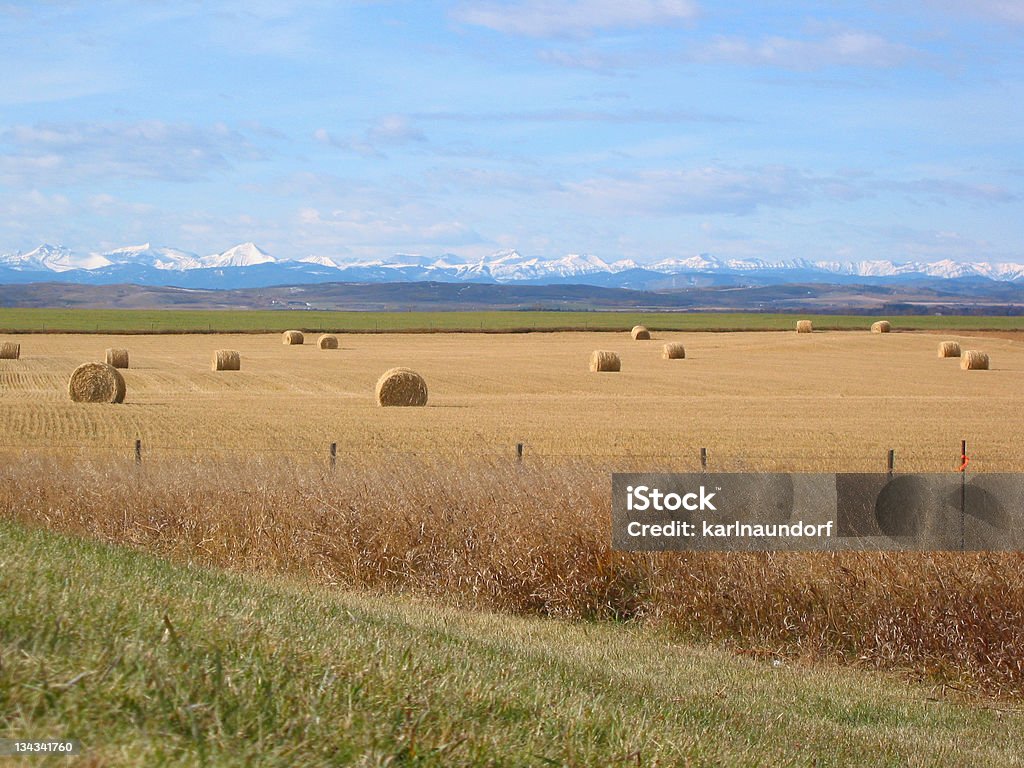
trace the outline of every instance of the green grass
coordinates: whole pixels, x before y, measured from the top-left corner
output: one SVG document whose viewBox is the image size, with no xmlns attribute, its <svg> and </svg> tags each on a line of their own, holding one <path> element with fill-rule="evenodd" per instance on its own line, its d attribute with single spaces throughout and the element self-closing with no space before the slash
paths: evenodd
<svg viewBox="0 0 1024 768">
<path fill-rule="evenodd" d="M 792 314 L 727 313 L 558 312 L 544 311 L 374 312 L 130 310 L 40 309 L 0 308 L 0 332 L 92 332 L 96 333 L 247 332 L 280 331 L 291 328 L 312 332 L 432 331 L 627 330 L 637 323 L 656 330 L 791 330 L 797 317 Z M 948 316 L 906 316 L 891 318 L 895 329 L 914 329 L 1001 330 L 1024 329 L 1024 317 Z M 813 320 L 815 327 L 821 329 L 866 329 L 873 318 L 865 316 L 831 315 L 799 315 Z"/>
<path fill-rule="evenodd" d="M 707 648 L 678 645 L 631 626 L 519 618 L 465 612 L 401 599 L 360 595 L 180 566 L 121 549 L 0 521 L 0 737 L 79 738 L 88 756 L 76 765 L 664 765 L 1019 765 L 1024 745 L 1018 714 L 1003 714 L 994 705 L 930 700 L 928 691 L 882 674 L 827 668 L 777 667 Z"/>
</svg>

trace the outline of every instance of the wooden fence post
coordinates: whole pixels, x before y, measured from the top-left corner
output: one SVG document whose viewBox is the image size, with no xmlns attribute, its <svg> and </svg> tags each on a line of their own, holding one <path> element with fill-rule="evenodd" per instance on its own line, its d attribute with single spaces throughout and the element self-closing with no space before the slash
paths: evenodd
<svg viewBox="0 0 1024 768">
<path fill-rule="evenodd" d="M 961 443 L 960 459 L 961 463 L 959 469 L 961 477 L 960 502 L 960 551 L 965 552 L 965 519 L 966 497 L 966 469 L 968 462 L 966 447 L 966 440 L 962 440 Z"/>
</svg>

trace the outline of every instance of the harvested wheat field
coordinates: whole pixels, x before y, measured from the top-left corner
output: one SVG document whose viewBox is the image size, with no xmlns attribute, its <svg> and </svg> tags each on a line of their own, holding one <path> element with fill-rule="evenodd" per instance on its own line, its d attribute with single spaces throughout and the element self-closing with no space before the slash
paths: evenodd
<svg viewBox="0 0 1024 768">
<path fill-rule="evenodd" d="M 148 456 L 235 451 L 294 453 L 320 457 L 332 441 L 345 462 L 388 453 L 436 455 L 510 455 L 521 441 L 528 460 L 547 456 L 616 458 L 672 468 L 693 469 L 701 446 L 707 447 L 713 469 L 878 470 L 888 448 L 895 448 L 901 470 L 949 470 L 963 438 L 968 440 L 974 470 L 1019 470 L 1024 461 L 1016 439 L 1024 427 L 1024 342 L 995 338 L 983 341 L 995 364 L 982 375 L 965 375 L 955 360 L 937 359 L 933 334 L 899 333 L 880 338 L 864 332 L 818 332 L 809 337 L 783 332 L 686 334 L 687 365 L 665 366 L 659 346 L 618 344 L 623 371 L 615 376 L 593 376 L 582 363 L 593 349 L 609 346 L 609 333 L 375 335 L 338 335 L 343 355 L 326 356 L 313 345 L 283 346 L 279 335 L 130 336 L 35 335 L 19 361 L 0 360 L 0 445 L 4 448 L 129 450 L 138 436 Z M 67 401 L 66 384 L 71 371 L 107 346 L 132 348 L 132 368 L 123 371 L 131 398 L 118 408 L 91 408 Z M 373 390 L 381 373 L 395 366 L 412 367 L 430 383 L 430 402 L 424 409 L 380 409 Z M 238 349 L 246 365 L 229 375 L 210 371 L 210 353 L 218 348 Z M 953 334 L 967 349 L 979 342 Z"/>
</svg>

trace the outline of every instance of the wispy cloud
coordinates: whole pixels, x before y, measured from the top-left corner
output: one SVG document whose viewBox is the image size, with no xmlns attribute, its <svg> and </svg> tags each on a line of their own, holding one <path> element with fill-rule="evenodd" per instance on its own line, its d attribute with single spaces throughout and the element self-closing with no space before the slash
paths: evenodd
<svg viewBox="0 0 1024 768">
<path fill-rule="evenodd" d="M 0 231 L 5 232 L 5 240 L 0 246 L 0 250 L 30 249 L 42 242 L 62 243 L 87 242 L 94 243 L 96 235 L 95 226 L 99 223 L 104 228 L 103 236 L 136 234 L 144 236 L 156 231 L 154 223 L 165 220 L 167 213 L 150 204 L 122 198 L 105 193 L 83 194 L 41 191 L 37 189 L 28 189 L 0 194 Z"/>
<path fill-rule="evenodd" d="M 241 134 L 220 123 L 209 127 L 184 124 L 175 124 L 152 120 L 130 123 L 43 123 L 13 126 L 0 133 L 0 179 L 13 186 L 36 185 L 44 183 L 74 184 L 98 180 L 151 179 L 180 182 L 195 181 L 208 178 L 211 172 L 230 168 L 235 160 L 260 158 L 262 154 Z"/>
<path fill-rule="evenodd" d="M 356 153 L 366 157 L 385 157 L 384 148 L 422 142 L 426 142 L 426 136 L 412 121 L 409 117 L 401 115 L 389 115 L 378 119 L 372 126 L 360 134 L 348 136 L 339 136 L 324 128 L 319 128 L 314 131 L 313 138 L 321 144 Z"/>
<path fill-rule="evenodd" d="M 421 121 L 468 122 L 502 122 L 570 123 L 574 122 L 624 124 L 659 123 L 669 124 L 698 122 L 703 123 L 736 123 L 745 121 L 733 116 L 705 113 L 695 110 L 663 109 L 638 109 L 606 110 L 555 108 L 540 110 L 524 110 L 497 112 L 433 112 L 415 113 L 412 117 Z"/>
<path fill-rule="evenodd" d="M 930 5 L 949 11 L 966 14 L 989 19 L 998 22 L 1004 22 L 1014 25 L 1024 25 L 1024 4 L 1019 0 L 929 0 Z"/>
<path fill-rule="evenodd" d="M 547 49 L 539 51 L 537 55 L 540 60 L 546 63 L 570 69 L 579 69 L 608 75 L 615 74 L 634 65 L 636 57 L 627 56 L 621 53 L 610 53 L 589 48 L 577 50 L 562 49 Z"/>
<path fill-rule="evenodd" d="M 903 192 L 918 199 L 927 199 L 937 202 L 944 202 L 952 200 L 972 201 L 978 203 L 1004 203 L 1017 201 L 1020 197 L 1002 185 L 989 183 L 971 183 L 947 179 L 922 178 L 906 181 L 879 181 L 872 184 L 874 188 L 883 191 Z"/>
<path fill-rule="evenodd" d="M 534 37 L 588 34 L 600 30 L 626 29 L 684 23 L 694 18 L 698 12 L 697 4 L 688 0 L 538 0 L 517 0 L 512 2 L 477 2 L 465 3 L 455 9 L 452 16 L 459 21 L 467 24 L 489 28 L 504 33 Z"/>
<path fill-rule="evenodd" d="M 757 66 L 769 66 L 797 70 L 815 70 L 833 67 L 871 67 L 884 68 L 897 66 L 920 56 L 920 52 L 904 44 L 892 42 L 879 35 L 860 31 L 844 31 L 814 39 L 803 39 L 773 36 L 756 41 L 730 36 L 717 36 L 710 42 L 691 51 L 691 58 L 707 62 L 728 62 Z"/>
<path fill-rule="evenodd" d="M 1013 192 L 997 184 L 936 178 L 894 179 L 867 173 L 823 174 L 781 165 L 741 168 L 714 166 L 664 171 L 652 170 L 595 177 L 564 185 L 562 195 L 570 206 L 578 202 L 585 208 L 618 212 L 625 211 L 643 215 L 716 214 L 748 215 L 764 208 L 793 208 L 821 202 L 843 203 L 866 198 L 878 198 L 897 193 L 924 204 L 973 203 L 979 205 L 999 205 L 1020 199 Z"/>
<path fill-rule="evenodd" d="M 602 210 L 655 215 L 726 213 L 739 215 L 751 213 L 762 207 L 790 207 L 808 202 L 819 196 L 847 199 L 859 198 L 863 193 L 843 178 L 819 176 L 784 166 L 766 166 L 754 168 L 732 168 L 721 166 L 707 166 L 698 168 L 665 171 L 659 170 L 592 178 L 566 185 L 566 194 L 571 198 Z"/>
<path fill-rule="evenodd" d="M 480 235 L 470 227 L 460 221 L 451 219 L 438 220 L 433 214 L 409 208 L 391 211 L 389 215 L 382 215 L 378 212 L 359 209 L 324 210 L 307 206 L 296 213 L 296 225 L 305 239 L 325 243 L 343 241 L 349 248 L 368 247 L 379 249 L 442 245 L 446 247 L 475 244 L 481 241 Z"/>
</svg>

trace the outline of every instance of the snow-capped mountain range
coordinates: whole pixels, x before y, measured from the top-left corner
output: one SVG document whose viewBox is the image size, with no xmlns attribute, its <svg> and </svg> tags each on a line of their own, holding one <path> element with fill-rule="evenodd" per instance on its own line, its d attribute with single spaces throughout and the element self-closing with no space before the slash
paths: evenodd
<svg viewBox="0 0 1024 768">
<path fill-rule="evenodd" d="M 627 288 L 667 288 L 697 285 L 730 285 L 811 282 L 899 281 L 917 279 L 973 278 L 1024 284 L 1024 264 L 1006 263 L 938 261 L 901 263 L 884 260 L 844 262 L 798 259 L 774 263 L 757 259 L 722 259 L 706 254 L 642 264 L 630 260 L 606 261 L 595 255 L 570 254 L 559 258 L 527 257 L 514 250 L 501 251 L 472 261 L 448 253 L 436 258 L 400 253 L 388 259 L 351 261 L 319 255 L 296 260 L 277 259 L 250 241 L 204 257 L 180 249 L 146 244 L 97 253 L 77 254 L 61 246 L 42 245 L 31 251 L 0 255 L 0 283 L 44 282 L 129 283 L 191 287 L 250 287 L 325 282 L 396 282 L 419 281 L 545 284 L 578 283 Z"/>
</svg>

